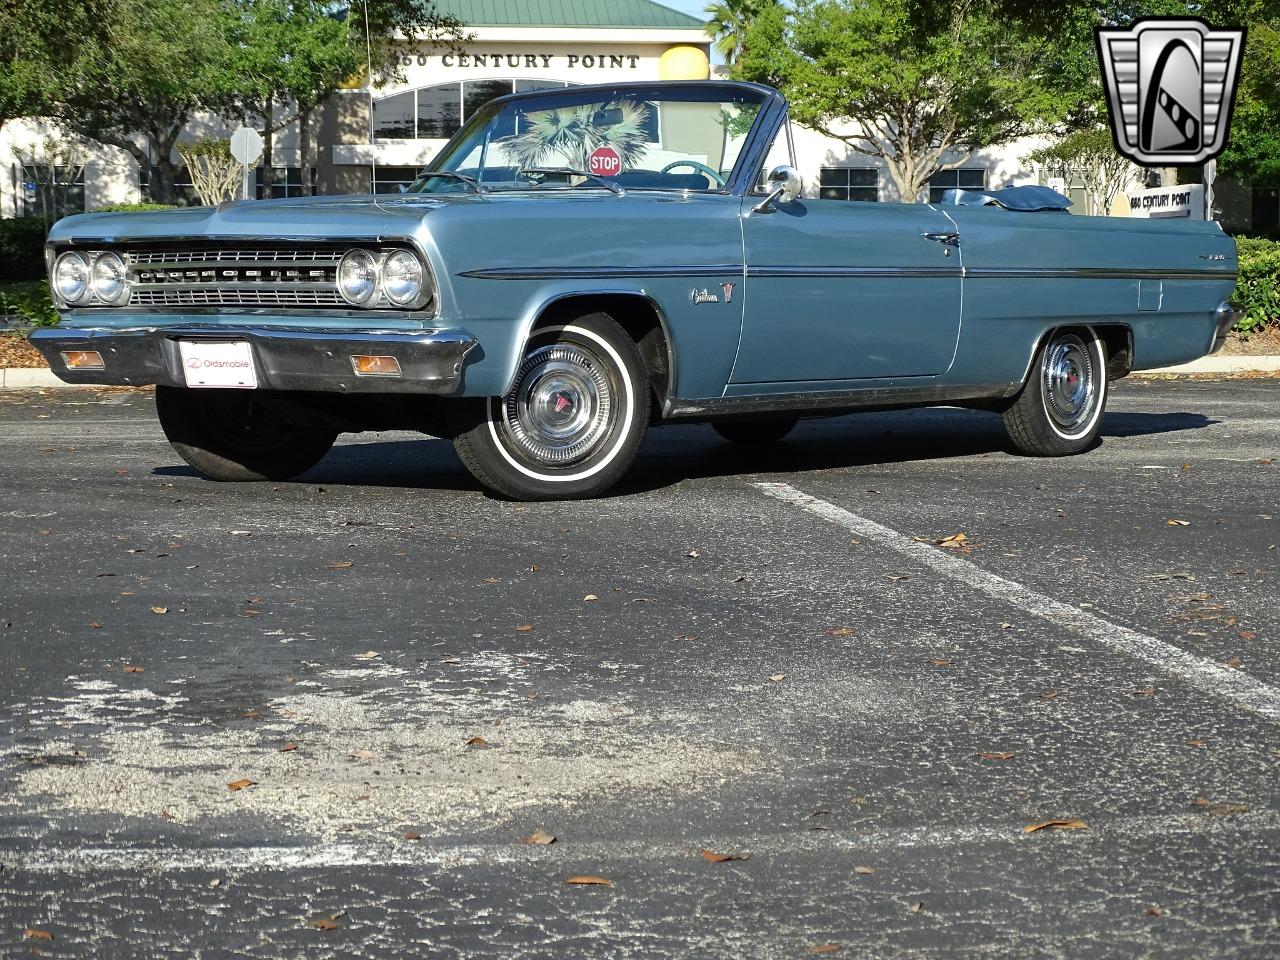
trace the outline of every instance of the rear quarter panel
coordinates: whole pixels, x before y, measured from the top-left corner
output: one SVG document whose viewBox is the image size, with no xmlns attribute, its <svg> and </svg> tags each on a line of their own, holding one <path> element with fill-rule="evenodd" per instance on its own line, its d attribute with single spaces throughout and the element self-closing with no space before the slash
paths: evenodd
<svg viewBox="0 0 1280 960">
<path fill-rule="evenodd" d="M 1236 264 L 1235 243 L 1215 222 L 1078 216 L 1063 213 L 1017 212 L 995 207 L 942 207 L 959 227 L 965 272 L 962 328 L 955 370 L 981 371 L 993 380 L 1021 380 L 1044 333 L 1066 325 L 1119 324 L 1132 330 L 1135 370 L 1190 361 L 1212 350 L 1215 308 L 1232 294 Z"/>
</svg>

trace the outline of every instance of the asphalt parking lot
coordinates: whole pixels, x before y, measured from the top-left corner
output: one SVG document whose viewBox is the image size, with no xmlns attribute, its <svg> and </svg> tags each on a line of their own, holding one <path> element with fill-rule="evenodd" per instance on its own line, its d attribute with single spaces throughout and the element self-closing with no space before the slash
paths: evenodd
<svg viewBox="0 0 1280 960">
<path fill-rule="evenodd" d="M 399 434 L 350 436 L 297 483 L 230 485 L 200 481 L 164 444 L 146 393 L 77 391 L 0 395 L 0 561 L 0 956 L 253 957 L 787 958 L 822 953 L 860 957 L 1274 957 L 1280 954 L 1280 614 L 1276 607 L 1280 518 L 1280 380 L 1217 382 L 1122 381 L 1114 392 L 1098 449 L 1066 460 L 1013 457 L 995 416 L 952 410 L 882 413 L 808 422 L 767 453 L 735 450 L 702 425 L 654 430 L 630 479 L 600 502 L 516 505 L 482 495 L 444 442 Z"/>
</svg>

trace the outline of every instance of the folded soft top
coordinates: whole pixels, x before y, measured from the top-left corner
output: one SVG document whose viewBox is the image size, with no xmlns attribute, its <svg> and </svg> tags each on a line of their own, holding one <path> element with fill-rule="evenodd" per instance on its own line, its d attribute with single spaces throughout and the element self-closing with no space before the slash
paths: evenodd
<svg viewBox="0 0 1280 960">
<path fill-rule="evenodd" d="M 943 195 L 941 203 L 945 205 L 995 205 L 1014 211 L 1064 211 L 1073 203 L 1069 198 L 1046 186 L 1034 185 L 1023 185 L 994 190 L 973 190 L 955 189 L 947 190 Z"/>
</svg>

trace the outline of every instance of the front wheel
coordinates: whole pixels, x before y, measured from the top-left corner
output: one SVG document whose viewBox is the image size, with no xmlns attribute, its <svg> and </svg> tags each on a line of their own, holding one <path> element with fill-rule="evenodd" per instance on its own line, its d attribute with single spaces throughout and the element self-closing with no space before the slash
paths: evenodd
<svg viewBox="0 0 1280 960">
<path fill-rule="evenodd" d="M 1054 332 L 1038 352 L 1027 382 L 1013 403 L 1002 415 L 1010 439 L 1021 453 L 1039 456 L 1063 456 L 1083 451 L 1095 441 L 1099 431 L 1108 391 L 1106 346 L 1100 336 L 1090 328 Z"/>
<path fill-rule="evenodd" d="M 329 451 L 337 437 L 337 431 L 299 427 L 284 416 L 285 405 L 276 397 L 255 391 L 183 388 L 156 386 L 156 409 L 165 435 L 177 453 L 205 478 L 223 481 L 286 480 L 308 470 Z"/>
<path fill-rule="evenodd" d="M 649 403 L 645 368 L 634 342 L 609 315 L 596 313 L 535 331 L 528 342 L 511 391 L 503 397 L 488 398 L 471 405 L 454 439 L 455 448 L 466 467 L 483 486 L 503 496 L 527 501 L 588 498 L 600 494 L 619 480 L 632 464 L 648 425 Z"/>
</svg>

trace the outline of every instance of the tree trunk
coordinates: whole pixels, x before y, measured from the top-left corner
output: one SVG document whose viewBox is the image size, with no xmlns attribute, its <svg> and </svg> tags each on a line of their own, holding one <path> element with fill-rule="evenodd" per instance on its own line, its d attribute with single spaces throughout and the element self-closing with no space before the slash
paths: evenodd
<svg viewBox="0 0 1280 960">
<path fill-rule="evenodd" d="M 264 104 L 262 137 L 263 141 L 263 147 L 261 161 L 263 176 L 258 186 L 258 196 L 263 199 L 269 199 L 271 195 L 273 152 L 273 98 L 268 98 Z"/>
<path fill-rule="evenodd" d="M 301 193 L 304 197 L 313 195 L 312 180 L 310 173 L 311 169 L 309 161 L 311 149 L 311 143 L 310 124 L 313 107 L 304 108 L 300 106 L 298 114 L 298 126 L 299 158 L 301 181 Z"/>
</svg>

